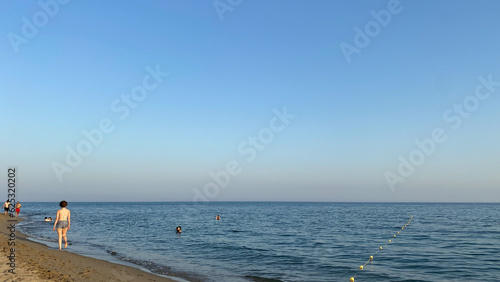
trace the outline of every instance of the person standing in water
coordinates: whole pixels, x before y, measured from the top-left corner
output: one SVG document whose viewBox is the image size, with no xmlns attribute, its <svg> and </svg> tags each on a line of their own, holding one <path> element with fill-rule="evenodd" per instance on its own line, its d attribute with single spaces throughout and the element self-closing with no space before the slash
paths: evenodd
<svg viewBox="0 0 500 282">
<path fill-rule="evenodd" d="M 18 201 L 15 207 L 15 211 L 16 217 L 18 217 L 20 212 L 21 205 L 19 201 Z"/>
<path fill-rule="evenodd" d="M 67 248 L 67 235 L 66 237 L 67 232 L 70 228 L 70 210 L 65 207 L 69 204 L 65 201 L 61 201 L 59 205 L 60 205 L 61 209 L 57 211 L 57 215 L 54 224 L 53 230 L 57 230 L 58 236 L 59 250 L 61 250 L 62 243 L 62 239 L 64 239 L 65 243 L 64 248 Z"/>
<path fill-rule="evenodd" d="M 3 206 L 4 210 L 4 215 L 7 216 L 8 214 L 10 205 L 11 205 L 9 200 L 7 200 L 4 204 Z"/>
</svg>

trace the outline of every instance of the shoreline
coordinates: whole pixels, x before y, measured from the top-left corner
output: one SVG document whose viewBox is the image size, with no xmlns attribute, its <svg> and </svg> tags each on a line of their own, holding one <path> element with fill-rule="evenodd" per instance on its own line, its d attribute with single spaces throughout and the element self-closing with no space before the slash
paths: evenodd
<svg viewBox="0 0 500 282">
<path fill-rule="evenodd" d="M 29 240 L 28 236 L 17 230 L 15 232 L 15 246 L 9 244 L 9 238 L 10 232 L 8 227 L 11 222 L 6 221 L 11 218 L 0 213 L 0 249 L 1 253 L 0 264 L 0 270 L 4 277 L 5 281 L 106 281 L 147 281 L 170 282 L 177 281 L 172 279 L 139 269 L 134 267 L 89 257 L 66 251 L 60 251 L 56 249 L 51 249 L 46 245 Z M 14 274 L 10 272 L 9 259 L 8 257 L 11 253 L 11 249 L 15 249 L 15 267 Z M 18 222 L 23 221 L 23 218 L 18 218 Z"/>
</svg>

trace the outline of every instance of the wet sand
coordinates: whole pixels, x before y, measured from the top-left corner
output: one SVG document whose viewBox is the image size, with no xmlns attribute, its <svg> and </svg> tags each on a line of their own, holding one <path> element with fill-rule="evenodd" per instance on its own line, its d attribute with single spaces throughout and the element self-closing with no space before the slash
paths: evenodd
<svg viewBox="0 0 500 282">
<path fill-rule="evenodd" d="M 51 249 L 44 245 L 27 240 L 25 235 L 18 231 L 15 232 L 15 246 L 9 246 L 10 231 L 8 228 L 10 224 L 7 220 L 12 218 L 4 216 L 2 212 L 0 215 L 0 273 L 2 273 L 0 281 L 114 281 L 175 281 L 173 280 L 131 267 L 83 256 L 66 251 L 62 251 Z M 10 272 L 9 259 L 8 257 L 11 253 L 11 248 L 15 248 L 15 267 L 14 274 Z M 71 237 L 70 230 L 68 234 L 69 240 Z M 54 235 L 57 239 L 56 231 Z"/>
</svg>

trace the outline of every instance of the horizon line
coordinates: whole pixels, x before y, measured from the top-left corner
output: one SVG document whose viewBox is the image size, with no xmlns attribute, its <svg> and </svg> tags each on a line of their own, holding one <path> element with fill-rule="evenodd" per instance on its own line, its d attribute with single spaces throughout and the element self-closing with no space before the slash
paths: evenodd
<svg viewBox="0 0 500 282">
<path fill-rule="evenodd" d="M 146 200 L 144 201 L 73 201 L 73 203 L 195 203 L 200 204 L 217 203 L 242 202 L 251 203 L 283 203 L 403 203 L 422 204 L 426 203 L 461 204 L 500 204 L 500 201 L 492 202 L 484 202 L 472 201 L 468 202 L 464 201 L 451 201 L 447 202 L 439 201 L 285 201 L 273 200 L 269 201 L 259 200 L 239 200 L 217 201 L 210 201 L 204 202 L 200 201 L 196 202 L 190 201 L 150 201 Z M 24 202 L 47 203 L 56 203 L 60 201 L 26 201 Z"/>
</svg>

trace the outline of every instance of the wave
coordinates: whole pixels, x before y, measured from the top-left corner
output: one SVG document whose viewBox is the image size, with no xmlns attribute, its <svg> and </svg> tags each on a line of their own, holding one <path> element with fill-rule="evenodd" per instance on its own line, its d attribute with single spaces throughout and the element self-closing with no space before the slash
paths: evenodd
<svg viewBox="0 0 500 282">
<path fill-rule="evenodd" d="M 172 276 L 184 279 L 189 281 L 196 282 L 207 281 L 209 278 L 198 274 L 174 271 L 171 267 L 156 263 L 151 261 L 145 260 L 136 259 L 118 252 L 109 249 L 105 251 L 115 258 L 119 260 L 139 266 L 145 268 L 153 273 L 165 276 Z"/>
</svg>

